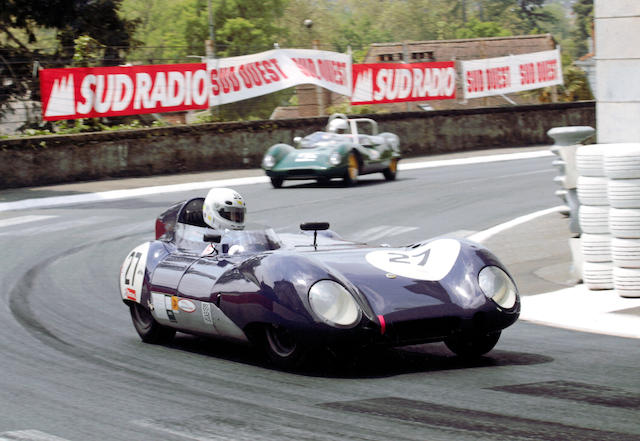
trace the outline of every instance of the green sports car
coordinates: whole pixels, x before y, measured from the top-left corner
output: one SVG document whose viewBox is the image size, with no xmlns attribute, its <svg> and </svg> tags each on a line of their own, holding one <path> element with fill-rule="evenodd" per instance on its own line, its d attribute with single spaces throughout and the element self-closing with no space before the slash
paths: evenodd
<svg viewBox="0 0 640 441">
<path fill-rule="evenodd" d="M 330 117 L 325 131 L 317 131 L 307 136 L 294 138 L 295 147 L 284 143 L 275 144 L 268 149 L 262 161 L 262 167 L 270 178 L 274 188 L 280 188 L 285 180 L 305 180 L 314 179 L 323 185 L 333 178 L 341 178 L 346 186 L 357 184 L 358 175 L 381 172 L 387 180 L 394 180 L 397 172 L 397 164 L 401 157 L 399 149 L 399 137 L 391 133 L 378 133 L 378 125 L 374 120 L 367 118 L 348 119 L 344 114 L 335 114 Z"/>
</svg>

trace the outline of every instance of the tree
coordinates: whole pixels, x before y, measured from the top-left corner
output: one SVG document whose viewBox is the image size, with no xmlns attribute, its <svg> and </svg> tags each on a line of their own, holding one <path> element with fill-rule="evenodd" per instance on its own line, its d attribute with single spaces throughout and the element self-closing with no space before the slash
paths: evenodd
<svg viewBox="0 0 640 441">
<path fill-rule="evenodd" d="M 507 29 L 502 28 L 498 23 L 492 22 L 479 21 L 478 19 L 473 18 L 467 22 L 465 26 L 461 27 L 455 31 L 455 38 L 461 39 L 470 38 L 483 38 L 505 36 L 510 36 L 511 32 Z"/>
<path fill-rule="evenodd" d="M 589 49 L 587 43 L 588 39 L 592 36 L 593 14 L 593 0 L 577 0 L 572 7 L 576 17 L 575 21 L 576 25 L 573 36 L 576 46 L 577 55 L 581 56 L 587 53 Z"/>
<path fill-rule="evenodd" d="M 82 35 L 90 37 L 104 47 L 99 64 L 106 65 L 114 65 L 122 63 L 124 55 L 131 45 L 135 22 L 119 17 L 117 13 L 121 0 L 9 0 L 0 0 L 0 115 L 8 110 L 12 100 L 36 100 L 40 97 L 36 79 L 33 74 L 38 64 L 47 67 L 63 67 L 70 64 L 75 51 L 74 40 Z M 55 29 L 55 45 L 40 42 L 38 37 L 44 29 Z"/>
<path fill-rule="evenodd" d="M 541 30 L 540 22 L 546 22 L 553 21 L 553 16 L 543 8 L 544 4 L 546 0 L 517 0 L 516 12 L 517 16 L 521 19 L 525 33 L 539 33 Z"/>
</svg>

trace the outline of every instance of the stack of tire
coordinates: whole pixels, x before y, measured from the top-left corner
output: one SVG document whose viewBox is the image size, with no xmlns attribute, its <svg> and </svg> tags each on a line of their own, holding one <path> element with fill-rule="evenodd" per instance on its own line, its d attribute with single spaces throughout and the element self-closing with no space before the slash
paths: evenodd
<svg viewBox="0 0 640 441">
<path fill-rule="evenodd" d="M 605 145 L 596 144 L 577 147 L 576 164 L 578 176 L 577 183 L 577 193 L 580 204 L 579 213 L 579 221 L 582 233 L 580 238 L 583 262 L 582 267 L 582 276 L 584 284 L 591 290 L 598 290 L 613 289 L 613 262 L 611 250 L 612 237 L 610 233 L 609 220 L 610 209 L 608 197 L 608 179 L 605 173 L 604 164 L 604 157 Z"/>
<path fill-rule="evenodd" d="M 640 143 L 627 143 L 623 144 L 612 144 L 606 145 L 604 160 L 604 167 L 608 182 L 608 197 L 610 206 L 609 217 L 609 225 L 612 237 L 611 250 L 613 265 L 613 284 L 616 291 L 621 297 L 640 297 Z"/>
<path fill-rule="evenodd" d="M 569 245 L 572 257 L 571 275 L 578 279 L 583 279 L 583 262 L 580 237 L 582 232 L 579 217 L 580 204 L 577 193 L 577 183 L 578 175 L 576 163 L 577 150 L 581 142 L 591 137 L 596 131 L 590 126 L 569 126 L 565 127 L 558 127 L 548 130 L 547 134 L 555 141 L 550 151 L 559 157 L 552 163 L 561 173 L 553 179 L 563 187 L 555 193 L 566 203 L 560 213 L 569 216 L 569 228 L 570 232 Z"/>
</svg>

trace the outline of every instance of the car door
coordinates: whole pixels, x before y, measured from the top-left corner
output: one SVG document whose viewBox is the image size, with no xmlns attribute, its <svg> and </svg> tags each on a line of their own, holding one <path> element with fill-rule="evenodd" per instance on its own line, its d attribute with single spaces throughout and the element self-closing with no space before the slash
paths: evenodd
<svg viewBox="0 0 640 441">
<path fill-rule="evenodd" d="M 363 165 L 363 173 L 367 173 L 381 170 L 383 167 L 383 161 L 384 145 L 376 144 L 373 136 L 367 135 L 359 135 L 358 138 L 359 143 L 362 147 L 367 157 Z"/>
<path fill-rule="evenodd" d="M 225 272 L 234 266 L 226 258 L 220 258 L 215 254 L 204 256 L 190 256 L 191 263 L 187 264 L 189 258 L 175 259 L 174 262 L 185 263 L 173 296 L 165 293 L 153 293 L 154 315 L 159 318 L 159 322 L 168 324 L 181 330 L 205 335 L 220 336 L 246 342 L 246 335 L 219 309 L 219 299 L 213 294 L 216 281 Z M 169 275 L 169 271 L 167 266 L 162 269 Z M 171 274 L 171 281 L 175 280 Z"/>
</svg>

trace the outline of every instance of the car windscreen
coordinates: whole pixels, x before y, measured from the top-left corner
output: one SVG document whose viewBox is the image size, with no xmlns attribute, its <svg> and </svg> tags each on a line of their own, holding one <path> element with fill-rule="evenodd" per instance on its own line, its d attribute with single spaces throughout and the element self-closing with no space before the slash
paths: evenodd
<svg viewBox="0 0 640 441">
<path fill-rule="evenodd" d="M 225 231 L 220 241 L 221 249 L 226 249 L 229 254 L 240 254 L 253 253 L 273 250 L 281 248 L 282 244 L 278 236 L 272 228 L 267 229 L 229 230 Z"/>
<path fill-rule="evenodd" d="M 330 143 L 343 142 L 345 137 L 351 135 L 345 135 L 337 134 L 326 132 L 315 132 L 311 134 L 304 137 L 300 142 L 300 148 L 313 148 L 318 147 L 324 143 Z"/>
</svg>

